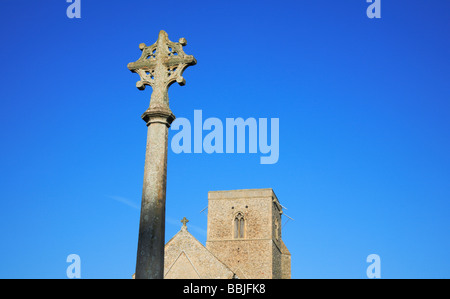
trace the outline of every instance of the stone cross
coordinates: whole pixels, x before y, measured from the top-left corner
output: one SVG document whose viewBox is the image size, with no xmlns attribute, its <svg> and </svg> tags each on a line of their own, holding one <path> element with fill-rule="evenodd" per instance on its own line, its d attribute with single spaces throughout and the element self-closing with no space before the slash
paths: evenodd
<svg viewBox="0 0 450 299">
<path fill-rule="evenodd" d="M 160 31 L 158 39 L 155 44 L 148 46 L 142 43 L 138 46 L 142 52 L 141 57 L 136 61 L 128 64 L 129 70 L 140 75 L 140 81 L 136 82 L 137 89 L 144 90 L 146 86 L 151 86 L 153 90 L 149 107 L 142 116 L 148 127 L 143 187 L 140 220 L 135 278 L 157 278 L 162 279 L 164 275 L 165 210 L 167 171 L 168 129 L 175 118 L 169 107 L 168 88 L 175 82 L 184 85 L 185 81 L 182 75 L 184 71 L 188 66 L 197 64 L 195 58 L 184 53 L 183 48 L 186 44 L 186 40 L 182 37 L 178 43 L 170 41 L 165 31 Z"/>
<path fill-rule="evenodd" d="M 181 223 L 183 223 L 183 227 L 184 227 L 188 226 L 186 225 L 189 221 L 186 217 L 183 217 L 182 221 L 181 219 Z"/>
<path fill-rule="evenodd" d="M 148 112 L 158 109 L 170 112 L 168 94 L 168 88 L 175 82 L 182 86 L 185 85 L 185 80 L 182 76 L 185 69 L 189 66 L 196 64 L 196 59 L 191 55 L 186 55 L 183 50 L 183 46 L 187 44 L 186 39 L 180 38 L 179 43 L 171 42 L 168 38 L 168 34 L 161 29 L 157 42 L 149 47 L 142 43 L 138 46 L 142 51 L 141 57 L 135 62 L 129 63 L 128 67 L 131 71 L 139 74 L 141 80 L 136 83 L 136 87 L 141 90 L 144 90 L 146 86 L 150 86 L 154 89 L 151 97 L 149 110 L 141 117 L 145 120 L 148 118 Z"/>
</svg>

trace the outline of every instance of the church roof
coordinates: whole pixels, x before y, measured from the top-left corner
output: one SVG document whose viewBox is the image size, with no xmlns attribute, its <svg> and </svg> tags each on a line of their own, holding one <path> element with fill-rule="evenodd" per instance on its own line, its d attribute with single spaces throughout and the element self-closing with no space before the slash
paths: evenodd
<svg viewBox="0 0 450 299">
<path fill-rule="evenodd" d="M 165 262 L 164 266 L 165 272 L 164 278 L 179 278 L 196 279 L 226 279 L 233 278 L 235 274 L 227 266 L 221 262 L 202 244 L 192 235 L 188 232 L 187 228 L 184 224 L 181 229 L 165 246 Z"/>
</svg>

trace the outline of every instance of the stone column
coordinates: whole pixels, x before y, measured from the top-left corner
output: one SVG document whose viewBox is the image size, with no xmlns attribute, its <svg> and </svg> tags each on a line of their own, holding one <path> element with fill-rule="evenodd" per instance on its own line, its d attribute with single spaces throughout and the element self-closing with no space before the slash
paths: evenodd
<svg viewBox="0 0 450 299">
<path fill-rule="evenodd" d="M 167 175 L 168 129 L 175 118 L 169 107 L 168 88 L 172 83 L 177 82 L 181 85 L 185 85 L 185 80 L 181 75 L 188 66 L 196 64 L 195 58 L 184 53 L 182 46 L 186 45 L 186 41 L 183 37 L 178 43 L 170 42 L 166 32 L 161 31 L 156 43 L 148 47 L 144 44 L 138 45 L 142 52 L 141 58 L 135 62 L 127 64 L 130 71 L 140 74 L 141 80 L 136 83 L 137 89 L 144 90 L 147 85 L 152 86 L 153 90 L 150 102 L 150 106 L 142 116 L 148 127 L 143 187 L 140 220 L 135 279 L 154 278 L 162 279 L 164 275 L 165 216 L 166 187 Z"/>
<path fill-rule="evenodd" d="M 165 211 L 167 167 L 168 133 L 168 129 L 175 118 L 172 113 L 163 111 L 145 112 L 145 118 L 148 127 L 143 188 L 141 207 L 140 226 L 139 230 L 138 247 L 136 270 L 136 278 L 163 278 L 164 270 Z"/>
</svg>

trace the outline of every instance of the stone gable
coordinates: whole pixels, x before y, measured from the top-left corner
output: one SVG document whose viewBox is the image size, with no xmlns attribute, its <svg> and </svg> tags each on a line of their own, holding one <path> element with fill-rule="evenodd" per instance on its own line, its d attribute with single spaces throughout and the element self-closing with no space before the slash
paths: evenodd
<svg viewBox="0 0 450 299">
<path fill-rule="evenodd" d="M 165 262 L 164 266 L 165 270 L 165 274 L 164 278 L 171 279 L 169 278 L 210 279 L 228 279 L 233 278 L 234 274 L 228 267 L 221 262 L 210 252 L 194 237 L 188 232 L 187 228 L 183 225 L 182 229 L 165 245 Z"/>
</svg>

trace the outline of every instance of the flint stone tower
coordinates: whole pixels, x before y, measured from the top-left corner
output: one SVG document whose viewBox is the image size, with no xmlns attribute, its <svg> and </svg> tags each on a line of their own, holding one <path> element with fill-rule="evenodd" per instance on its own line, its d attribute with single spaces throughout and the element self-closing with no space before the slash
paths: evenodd
<svg viewBox="0 0 450 299">
<path fill-rule="evenodd" d="M 275 194 L 272 189 L 252 189 L 250 190 L 216 191 L 208 193 L 208 223 L 206 248 L 235 272 L 238 277 L 247 278 L 290 278 L 290 254 L 281 238 L 281 220 L 282 208 Z"/>
</svg>

